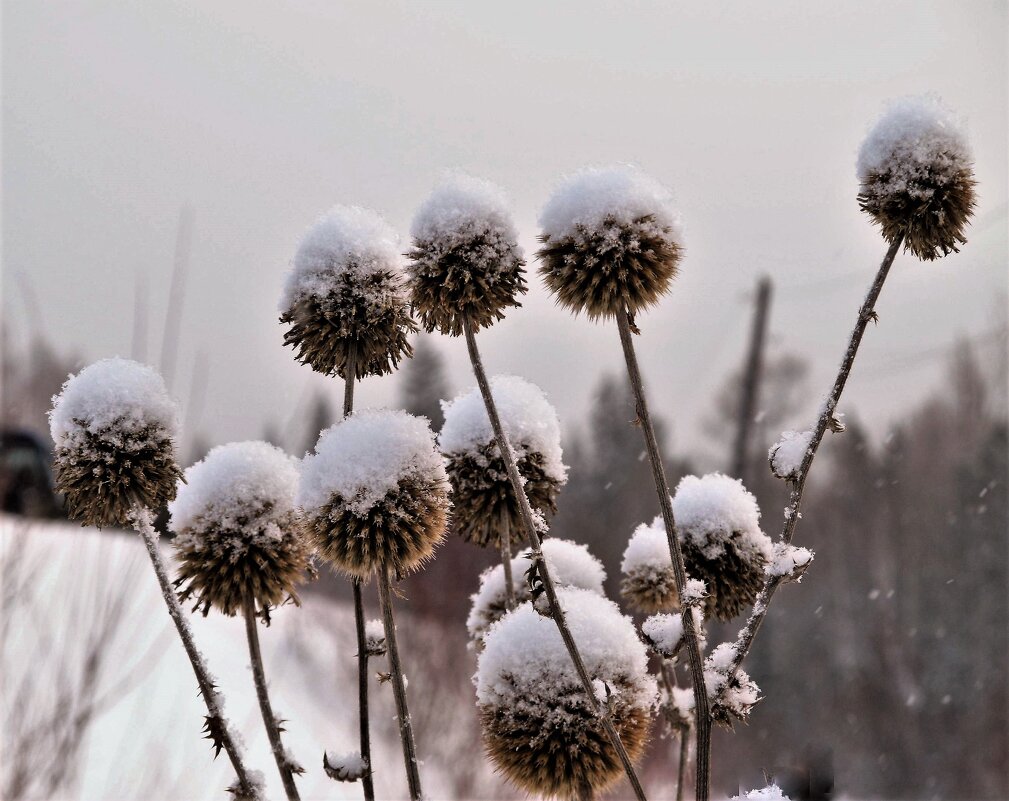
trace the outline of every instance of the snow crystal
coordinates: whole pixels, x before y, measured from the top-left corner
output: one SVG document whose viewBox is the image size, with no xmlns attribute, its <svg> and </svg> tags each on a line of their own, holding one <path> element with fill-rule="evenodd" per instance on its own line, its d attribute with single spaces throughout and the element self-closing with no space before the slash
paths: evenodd
<svg viewBox="0 0 1009 801">
<path fill-rule="evenodd" d="M 672 569 L 672 563 L 663 519 L 659 515 L 649 524 L 639 524 L 633 533 L 624 552 L 620 570 L 625 576 L 649 571 L 654 572 Z"/>
<path fill-rule="evenodd" d="M 461 173 L 452 173 L 446 177 L 418 209 L 411 226 L 411 236 L 419 242 L 436 243 L 446 251 L 468 244 L 476 238 L 485 237 L 491 241 L 513 243 L 517 240 L 517 232 L 512 222 L 506 195 L 500 188 L 488 181 Z"/>
<path fill-rule="evenodd" d="M 435 447 L 434 437 L 426 420 L 401 411 L 369 410 L 355 413 L 322 432 L 314 454 L 305 455 L 297 503 L 302 509 L 317 509 L 329 503 L 335 495 L 339 495 L 353 514 L 363 516 L 405 478 L 420 475 L 442 481 L 447 481 L 443 460 Z"/>
<path fill-rule="evenodd" d="M 177 532 L 200 529 L 207 520 L 224 521 L 247 517 L 252 509 L 269 509 L 269 518 L 280 518 L 294 511 L 299 478 L 297 461 L 275 446 L 259 441 L 226 444 L 212 449 L 205 458 L 185 470 L 185 483 L 180 484 L 177 497 L 168 505 L 172 529 Z M 278 540 L 284 535 L 282 531 L 274 522 L 273 526 L 258 524 L 262 535 Z"/>
<path fill-rule="evenodd" d="M 672 687 L 668 697 L 668 701 L 679 713 L 681 719 L 688 720 L 692 717 L 695 706 L 695 700 L 692 688 L 686 687 Z"/>
<path fill-rule="evenodd" d="M 369 770 L 368 762 L 361 755 L 359 751 L 354 751 L 344 754 L 338 754 L 328 750 L 324 755 L 324 768 L 327 775 L 338 781 L 355 781 L 365 776 Z"/>
<path fill-rule="evenodd" d="M 606 575 L 602 563 L 590 553 L 585 545 L 566 540 L 550 538 L 542 541 L 542 550 L 556 587 L 572 586 L 603 595 L 603 585 Z M 478 592 L 471 596 L 471 608 L 467 621 L 468 633 L 474 638 L 481 636 L 491 624 L 502 615 L 506 607 L 505 577 L 503 565 L 498 564 L 481 573 Z M 518 603 L 529 599 L 529 589 L 525 574 L 532 564 L 528 552 L 515 557 L 512 561 L 513 588 Z"/>
<path fill-rule="evenodd" d="M 775 785 L 771 785 L 767 787 L 759 789 L 755 789 L 734 797 L 729 801 L 790 801 L 788 797 L 784 795 L 780 788 Z"/>
<path fill-rule="evenodd" d="M 671 208 L 671 192 L 633 165 L 618 165 L 605 168 L 586 168 L 566 178 L 555 191 L 541 213 L 539 220 L 544 235 L 555 241 L 587 234 L 600 233 L 609 223 L 630 224 L 644 217 L 651 217 L 653 224 L 660 229 L 671 229 L 678 243 L 681 238 L 681 228 L 678 216 Z"/>
<path fill-rule="evenodd" d="M 642 623 L 641 628 L 642 633 L 659 654 L 667 657 L 671 656 L 679 649 L 684 636 L 684 629 L 682 615 L 678 613 L 674 614 L 661 613 L 650 616 Z M 694 619 L 694 627 L 700 639 L 700 646 L 703 651 L 703 618 L 699 610 L 695 608 L 692 612 Z"/>
<path fill-rule="evenodd" d="M 673 500 L 673 510 L 679 535 L 691 539 L 708 559 L 717 558 L 724 550 L 731 537 L 734 541 L 736 548 L 743 556 L 759 553 L 767 560 L 771 558 L 772 543 L 759 526 L 760 511 L 755 498 L 740 481 L 717 472 L 702 477 L 686 476 L 679 482 Z"/>
<path fill-rule="evenodd" d="M 302 239 L 285 282 L 280 303 L 280 311 L 285 312 L 301 300 L 312 297 L 325 298 L 334 288 L 338 279 L 347 274 L 363 279 L 372 274 L 382 272 L 404 276 L 397 234 L 376 212 L 356 206 L 335 206 L 311 227 Z M 404 304 L 407 296 L 404 283 L 402 290 Z"/>
<path fill-rule="evenodd" d="M 53 407 L 49 414 L 51 436 L 57 446 L 62 445 L 70 435 L 82 427 L 90 433 L 99 433 L 114 423 L 120 433 L 139 433 L 152 426 L 158 429 L 160 434 L 174 439 L 178 435 L 179 421 L 178 406 L 168 394 L 163 379 L 154 369 L 134 361 L 118 358 L 108 358 L 94 363 L 68 378 L 59 395 L 53 396 Z"/>
<path fill-rule="evenodd" d="M 768 457 L 773 474 L 778 478 L 787 479 L 792 479 L 797 477 L 803 461 L 812 442 L 814 433 L 811 429 L 800 432 L 789 430 L 783 432 L 780 439 L 768 450 Z"/>
<path fill-rule="evenodd" d="M 767 567 L 767 574 L 773 577 L 782 576 L 794 576 L 801 580 L 801 575 L 813 559 L 813 553 L 806 548 L 794 546 L 779 542 L 775 544 L 772 558 Z"/>
<path fill-rule="evenodd" d="M 705 582 L 701 580 L 688 578 L 686 581 L 684 591 L 682 595 L 683 601 L 686 605 L 691 605 L 699 602 L 705 598 L 707 594 L 707 590 Z"/>
<path fill-rule="evenodd" d="M 505 433 L 518 461 L 529 453 L 540 453 L 544 458 L 543 469 L 547 476 L 561 483 L 566 481 L 568 471 L 562 461 L 559 421 L 555 410 L 539 387 L 517 376 L 499 375 L 490 379 L 491 389 Z M 477 388 L 446 402 L 442 402 L 445 421 L 439 437 L 439 447 L 444 454 L 450 455 L 466 453 L 480 456 L 480 448 L 494 441 L 494 435 L 482 396 Z"/>
</svg>

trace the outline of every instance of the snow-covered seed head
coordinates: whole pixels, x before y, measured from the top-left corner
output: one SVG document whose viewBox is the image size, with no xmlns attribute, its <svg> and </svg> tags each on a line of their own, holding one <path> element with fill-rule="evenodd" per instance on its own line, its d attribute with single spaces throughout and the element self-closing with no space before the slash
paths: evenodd
<svg viewBox="0 0 1009 801">
<path fill-rule="evenodd" d="M 289 598 L 297 603 L 296 586 L 305 580 L 310 560 L 310 547 L 301 528 L 295 501 L 299 476 L 296 461 L 278 448 L 262 441 L 232 443 L 214 448 L 203 460 L 188 468 L 175 500 L 169 505 L 170 527 L 175 534 L 174 545 L 179 562 L 177 585 L 183 602 L 192 599 L 205 616 L 213 606 L 228 616 L 239 613 L 250 596 L 261 610 L 279 605 Z"/>
<path fill-rule="evenodd" d="M 540 273 L 546 285 L 560 304 L 577 313 L 584 311 L 590 319 L 614 317 L 626 309 L 632 315 L 657 301 L 668 291 L 671 280 L 676 276 L 683 249 L 679 219 L 671 208 L 669 191 L 632 165 L 622 165 L 605 169 L 587 168 L 566 179 L 549 200 L 540 217 L 542 246 L 537 255 L 541 262 Z"/>
<path fill-rule="evenodd" d="M 385 655 L 387 651 L 387 647 L 384 626 L 381 620 L 378 619 L 368 620 L 365 626 L 365 652 L 368 657 L 381 657 Z"/>
<path fill-rule="evenodd" d="M 448 460 L 448 471 L 453 491 L 452 531 L 467 540 L 481 546 L 500 547 L 501 533 L 507 526 L 513 542 L 524 538 L 518 501 L 512 489 L 480 392 L 475 389 L 443 405 L 445 420 L 439 439 L 439 447 Z M 556 497 L 567 480 L 567 470 L 562 461 L 559 421 L 555 410 L 538 387 L 518 377 L 501 375 L 491 379 L 491 390 L 520 474 L 525 481 L 524 489 L 532 509 L 546 516 L 556 513 Z"/>
<path fill-rule="evenodd" d="M 86 525 L 126 525 L 133 507 L 140 505 L 156 512 L 175 496 L 177 479 L 181 476 L 174 451 L 179 426 L 177 405 L 169 396 L 162 377 L 151 368 L 130 360 L 112 358 L 99 361 L 68 377 L 49 414 L 51 435 L 55 446 L 54 458 L 56 489 L 65 495 L 68 515 Z"/>
<path fill-rule="evenodd" d="M 506 308 L 520 306 L 517 296 L 526 292 L 523 256 L 503 192 L 490 182 L 457 173 L 446 179 L 421 206 L 412 223 L 413 249 L 408 253 L 413 307 L 427 330 L 457 336 L 463 334 L 465 317 L 469 319 L 475 328 L 488 327 L 504 317 Z"/>
<path fill-rule="evenodd" d="M 753 707 L 761 700 L 760 689 L 744 670 L 738 669 L 734 672 L 730 668 L 735 655 L 735 643 L 725 642 L 716 647 L 706 659 L 704 665 L 704 674 L 705 684 L 711 703 L 711 714 L 714 721 L 727 728 L 732 729 L 736 720 L 746 722 Z"/>
<path fill-rule="evenodd" d="M 392 373 L 402 358 L 413 355 L 407 336 L 418 329 L 409 312 L 408 292 L 396 235 L 380 216 L 369 210 L 358 207 L 337 206 L 324 215 L 303 237 L 286 280 L 280 304 L 280 322 L 289 325 L 283 341 L 297 350 L 297 359 L 323 374 L 335 374 L 345 378 L 349 352 L 353 346 L 355 353 L 355 378 Z"/>
<path fill-rule="evenodd" d="M 668 542 L 663 522 L 660 516 L 651 524 L 640 524 L 633 533 L 624 552 L 621 567 L 623 578 L 621 584 L 621 594 L 632 608 L 642 613 L 650 615 L 677 609 L 679 602 Z"/>
<path fill-rule="evenodd" d="M 685 632 L 681 613 L 673 614 L 660 613 L 649 616 L 641 625 L 641 632 L 647 644 L 659 655 L 665 658 L 672 658 L 679 650 L 683 644 Z M 703 617 L 699 609 L 693 607 L 692 611 L 694 627 L 700 649 L 703 653 L 706 642 L 703 626 Z"/>
<path fill-rule="evenodd" d="M 338 754 L 331 752 L 324 752 L 323 766 L 324 771 L 329 778 L 342 782 L 355 782 L 370 774 L 370 767 L 367 761 L 361 755 L 359 751 L 345 754 Z"/>
<path fill-rule="evenodd" d="M 686 476 L 680 481 L 673 498 L 673 510 L 687 574 L 706 583 L 707 594 L 704 601 L 706 615 L 726 621 L 738 615 L 746 605 L 752 604 L 763 584 L 765 568 L 772 555 L 772 542 L 759 526 L 760 511 L 755 498 L 740 481 L 718 473 L 702 476 Z M 660 518 L 653 525 L 663 525 Z"/>
<path fill-rule="evenodd" d="M 599 595 L 604 595 L 603 585 L 606 575 L 603 565 L 584 545 L 567 540 L 550 538 L 542 542 L 542 551 L 555 585 L 559 587 L 569 586 L 592 591 Z M 471 596 L 471 608 L 467 621 L 467 629 L 471 638 L 479 644 L 489 628 L 507 612 L 504 566 L 499 564 L 485 570 L 481 575 L 478 592 Z M 514 558 L 511 565 L 516 602 L 520 603 L 530 599 L 530 589 L 525 576 L 532 563 L 527 552 Z"/>
<path fill-rule="evenodd" d="M 359 411 L 323 432 L 313 453 L 304 458 L 297 504 L 304 510 L 305 522 L 317 552 L 335 568 L 348 575 L 364 578 L 383 568 L 403 574 L 421 567 L 444 537 L 450 505 L 448 497 L 449 486 L 445 469 L 427 421 L 400 411 Z"/>
<path fill-rule="evenodd" d="M 487 632 L 475 679 L 485 749 L 499 771 L 522 790 L 536 795 L 580 799 L 603 790 L 624 775 L 621 763 L 591 705 L 553 621 L 537 613 L 527 601 L 503 618 Z M 605 705 L 632 761 L 640 758 L 647 742 L 652 708 L 656 700 L 656 687 L 647 670 L 647 654 L 629 618 L 621 615 L 615 604 L 591 590 L 559 588 L 557 594 L 589 675 L 593 678 L 598 702 Z"/>
<path fill-rule="evenodd" d="M 976 206 L 972 152 L 959 120 L 935 95 L 909 97 L 892 102 L 862 144 L 857 161 L 857 172 L 860 183 L 859 206 L 881 227 L 884 238 L 891 243 L 903 235 L 906 248 L 921 260 L 932 260 L 959 250 L 959 245 L 967 243 L 963 232 Z"/>
</svg>

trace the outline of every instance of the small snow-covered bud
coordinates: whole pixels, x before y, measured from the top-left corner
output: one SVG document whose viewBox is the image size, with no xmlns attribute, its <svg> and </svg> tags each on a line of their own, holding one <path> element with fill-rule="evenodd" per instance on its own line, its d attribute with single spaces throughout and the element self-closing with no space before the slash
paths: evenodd
<svg viewBox="0 0 1009 801">
<path fill-rule="evenodd" d="M 181 477 L 174 450 L 178 431 L 178 408 L 168 394 L 163 379 L 151 368 L 130 360 L 112 358 L 98 361 L 69 376 L 60 393 L 53 398 L 53 407 L 49 414 L 51 435 L 55 446 L 54 459 L 56 489 L 65 495 L 68 515 L 87 526 L 126 525 L 133 507 L 145 507 L 156 512 L 175 496 L 177 479 Z"/>
<path fill-rule="evenodd" d="M 323 374 L 335 374 L 346 378 L 347 359 L 351 348 L 355 349 L 355 378 L 391 373 L 402 358 L 413 355 L 406 336 L 418 329 L 409 314 L 408 292 L 396 235 L 380 216 L 369 210 L 358 207 L 337 206 L 320 219 L 304 236 L 296 253 L 280 302 L 281 322 L 290 326 L 284 336 L 284 343 L 297 349 L 297 359 Z"/>
<path fill-rule="evenodd" d="M 763 584 L 765 566 L 771 557 L 772 542 L 759 526 L 760 513 L 755 497 L 738 481 L 717 472 L 702 477 L 686 476 L 680 481 L 673 499 L 673 509 L 687 573 L 703 581 L 707 589 L 704 606 L 706 614 L 727 621 L 739 614 L 746 605 L 752 604 Z"/>
<path fill-rule="evenodd" d="M 771 785 L 767 787 L 748 791 L 734 797 L 729 801 L 791 801 L 777 785 Z"/>
<path fill-rule="evenodd" d="M 232 443 L 214 448 L 203 460 L 188 468 L 175 500 L 169 504 L 170 527 L 176 536 L 173 542 L 179 561 L 178 585 L 182 602 L 193 597 L 205 616 L 212 606 L 229 616 L 241 611 L 245 601 L 250 595 L 261 609 L 276 606 L 290 598 L 298 604 L 297 585 L 305 580 L 312 551 L 301 528 L 295 501 L 299 477 L 296 460 L 269 443 L 255 441 Z"/>
<path fill-rule="evenodd" d="M 653 614 L 678 608 L 679 602 L 668 542 L 662 517 L 658 517 L 650 524 L 641 524 L 634 531 L 623 554 L 621 594 L 634 609 L 646 614 Z"/>
<path fill-rule="evenodd" d="M 487 634 L 475 678 L 485 748 L 498 770 L 520 789 L 535 795 L 581 798 L 602 791 L 623 776 L 622 765 L 589 701 L 554 622 L 540 616 L 526 602 L 495 624 Z M 559 588 L 557 595 L 596 692 L 606 698 L 605 707 L 632 761 L 641 757 L 647 740 L 651 714 L 657 696 L 654 679 L 647 672 L 647 651 L 637 636 L 632 622 L 610 601 L 587 589 Z"/>
<path fill-rule="evenodd" d="M 368 763 L 357 750 L 346 754 L 338 754 L 331 752 L 324 752 L 323 766 L 325 773 L 329 778 L 342 782 L 354 782 L 360 780 L 371 772 Z"/>
<path fill-rule="evenodd" d="M 727 642 L 718 645 L 704 663 L 704 675 L 706 688 L 709 696 L 711 714 L 714 721 L 732 730 L 735 720 L 746 721 L 752 708 L 761 698 L 759 688 L 743 670 L 738 669 L 732 674 L 730 665 L 735 657 L 735 643 Z"/>
<path fill-rule="evenodd" d="M 604 594 L 603 585 L 606 575 L 602 563 L 590 553 L 585 545 L 566 540 L 550 538 L 542 541 L 542 551 L 555 585 L 559 587 L 570 586 L 588 590 L 600 595 Z M 471 638 L 479 643 L 489 628 L 507 612 L 504 566 L 499 564 L 485 570 L 481 575 L 478 592 L 471 596 L 471 607 L 467 621 L 467 629 Z M 516 600 L 520 603 L 530 599 L 531 594 L 528 582 L 524 578 L 531 565 L 528 552 L 515 557 L 512 561 L 513 588 Z"/>
<path fill-rule="evenodd" d="M 476 329 L 487 327 L 504 317 L 506 308 L 520 306 L 516 296 L 527 291 L 523 271 L 524 261 L 504 193 L 490 182 L 456 173 L 447 178 L 422 205 L 415 216 L 411 230 L 414 247 L 408 254 L 413 307 L 427 330 L 457 336 L 463 333 L 466 317 Z"/>
<path fill-rule="evenodd" d="M 297 503 L 304 511 L 307 529 L 320 555 L 341 572 L 364 579 L 382 568 L 403 574 L 420 568 L 444 537 L 450 505 L 448 497 L 449 486 L 443 462 L 427 421 L 400 411 L 359 411 L 322 432 L 314 453 L 304 458 Z"/>
<path fill-rule="evenodd" d="M 681 614 L 660 613 L 648 617 L 641 625 L 641 631 L 646 641 L 656 653 L 665 658 L 672 658 L 682 645 L 685 633 Z M 699 650 L 704 651 L 705 639 L 703 628 L 703 618 L 699 610 L 695 608 L 692 611 L 695 632 L 698 638 Z"/>
<path fill-rule="evenodd" d="M 693 726 L 695 702 L 693 690 L 687 687 L 672 687 L 668 693 L 662 692 L 661 706 L 668 724 L 673 730 L 683 731 L 688 730 Z"/>
<path fill-rule="evenodd" d="M 368 657 L 383 657 L 386 653 L 387 649 L 384 626 L 381 620 L 378 619 L 368 620 L 365 626 L 365 652 Z"/>
<path fill-rule="evenodd" d="M 540 273 L 548 289 L 556 295 L 558 302 L 577 314 L 584 311 L 590 319 L 613 317 L 626 309 L 632 315 L 659 300 L 677 273 L 683 250 L 679 218 L 671 209 L 669 191 L 632 165 L 621 165 L 604 169 L 592 168 L 584 169 L 563 181 L 546 205 L 540 216 L 542 246 L 537 255 L 541 262 Z"/>
<path fill-rule="evenodd" d="M 775 578 L 779 577 L 786 581 L 792 581 L 801 582 L 801 579 L 814 557 L 813 552 L 805 548 L 791 545 L 778 541 L 774 546 L 772 557 L 766 568 L 768 575 Z"/>
<path fill-rule="evenodd" d="M 778 478 L 785 480 L 793 480 L 797 479 L 803 462 L 811 445 L 814 434 L 810 429 L 800 432 L 789 430 L 783 432 L 779 440 L 768 450 L 768 459 L 772 473 Z"/>
<path fill-rule="evenodd" d="M 507 526 L 513 540 L 522 538 L 523 529 L 519 505 L 512 488 L 480 392 L 475 389 L 443 404 L 445 421 L 439 437 L 439 447 L 448 460 L 447 467 L 453 490 L 453 513 L 450 525 L 454 533 L 477 545 L 499 548 L 503 529 Z M 520 474 L 525 481 L 524 489 L 532 509 L 545 515 L 556 513 L 556 496 L 567 480 L 567 470 L 562 461 L 559 424 L 556 412 L 539 387 L 515 376 L 499 375 L 491 379 L 491 390 Z"/>
<path fill-rule="evenodd" d="M 932 260 L 959 250 L 959 245 L 966 243 L 964 229 L 973 213 L 976 202 L 972 152 L 960 122 L 935 94 L 893 101 L 865 139 L 858 154 L 857 171 L 860 183 L 859 206 L 881 227 L 884 238 L 891 243 L 904 236 L 906 248 L 921 260 Z"/>
</svg>

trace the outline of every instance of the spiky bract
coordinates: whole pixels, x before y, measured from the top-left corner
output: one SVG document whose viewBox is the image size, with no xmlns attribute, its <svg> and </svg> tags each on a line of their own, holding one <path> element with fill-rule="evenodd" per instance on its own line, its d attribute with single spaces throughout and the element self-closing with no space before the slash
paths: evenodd
<svg viewBox="0 0 1009 801">
<path fill-rule="evenodd" d="M 621 582 L 620 590 L 622 595 L 633 609 L 647 615 L 679 609 L 679 602 L 672 565 L 661 568 L 643 567 L 625 575 Z"/>
</svg>

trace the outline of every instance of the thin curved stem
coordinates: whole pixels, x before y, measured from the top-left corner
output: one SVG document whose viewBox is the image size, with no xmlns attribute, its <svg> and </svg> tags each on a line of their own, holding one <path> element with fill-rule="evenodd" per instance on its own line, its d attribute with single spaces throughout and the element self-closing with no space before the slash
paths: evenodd
<svg viewBox="0 0 1009 801">
<path fill-rule="evenodd" d="M 237 793 L 241 799 L 261 799 L 260 788 L 251 779 L 239 747 L 222 712 L 219 695 L 201 653 L 196 647 L 191 629 L 169 579 L 166 565 L 158 545 L 158 536 L 153 527 L 151 510 L 138 505 L 132 511 L 131 520 L 137 532 L 141 535 L 149 555 L 169 613 L 175 625 L 197 680 L 201 695 L 207 708 L 206 728 L 215 748 L 225 750 L 234 768 L 237 778 Z"/>
<path fill-rule="evenodd" d="M 633 343 L 630 317 L 625 308 L 617 316 L 618 328 L 629 379 L 634 395 L 638 421 L 642 429 L 665 529 L 678 594 L 680 598 L 685 598 L 686 572 L 675 524 L 668 484 L 649 411 Z M 704 679 L 704 667 L 693 615 L 689 606 L 683 603 L 681 616 L 695 702 L 696 756 L 696 801 L 708 801 L 710 789 L 710 755 L 712 722 Z"/>
<path fill-rule="evenodd" d="M 251 594 L 248 594 L 243 605 L 243 610 L 254 683 L 261 712 L 268 738 L 283 784 L 287 798 L 291 801 L 301 801 L 294 779 L 294 766 L 285 751 L 280 734 L 280 726 L 272 709 L 263 663 L 257 627 L 255 602 Z"/>
<path fill-rule="evenodd" d="M 406 687 L 397 643 L 393 607 L 390 573 L 389 569 L 381 569 L 378 576 L 379 594 L 383 618 L 387 652 L 392 680 L 405 765 L 411 801 L 420 801 L 422 795 L 415 741 L 406 696 Z"/>
<path fill-rule="evenodd" d="M 505 516 L 501 529 L 500 540 L 501 556 L 503 568 L 505 584 L 505 592 L 506 608 L 509 612 L 515 608 L 516 602 L 513 580 L 511 539 L 510 534 L 510 520 Z"/>
<path fill-rule="evenodd" d="M 520 513 L 532 553 L 532 558 L 537 565 L 543 584 L 550 611 L 583 687 L 587 701 L 594 715 L 599 719 L 619 758 L 637 799 L 646 801 L 646 797 L 629 756 L 611 719 L 596 697 L 592 683 L 557 598 L 554 582 L 542 553 L 542 545 L 510 444 L 505 434 L 476 343 L 474 327 L 470 319 L 464 318 L 464 332 L 471 363 L 513 491 L 519 504 Z"/>
</svg>

